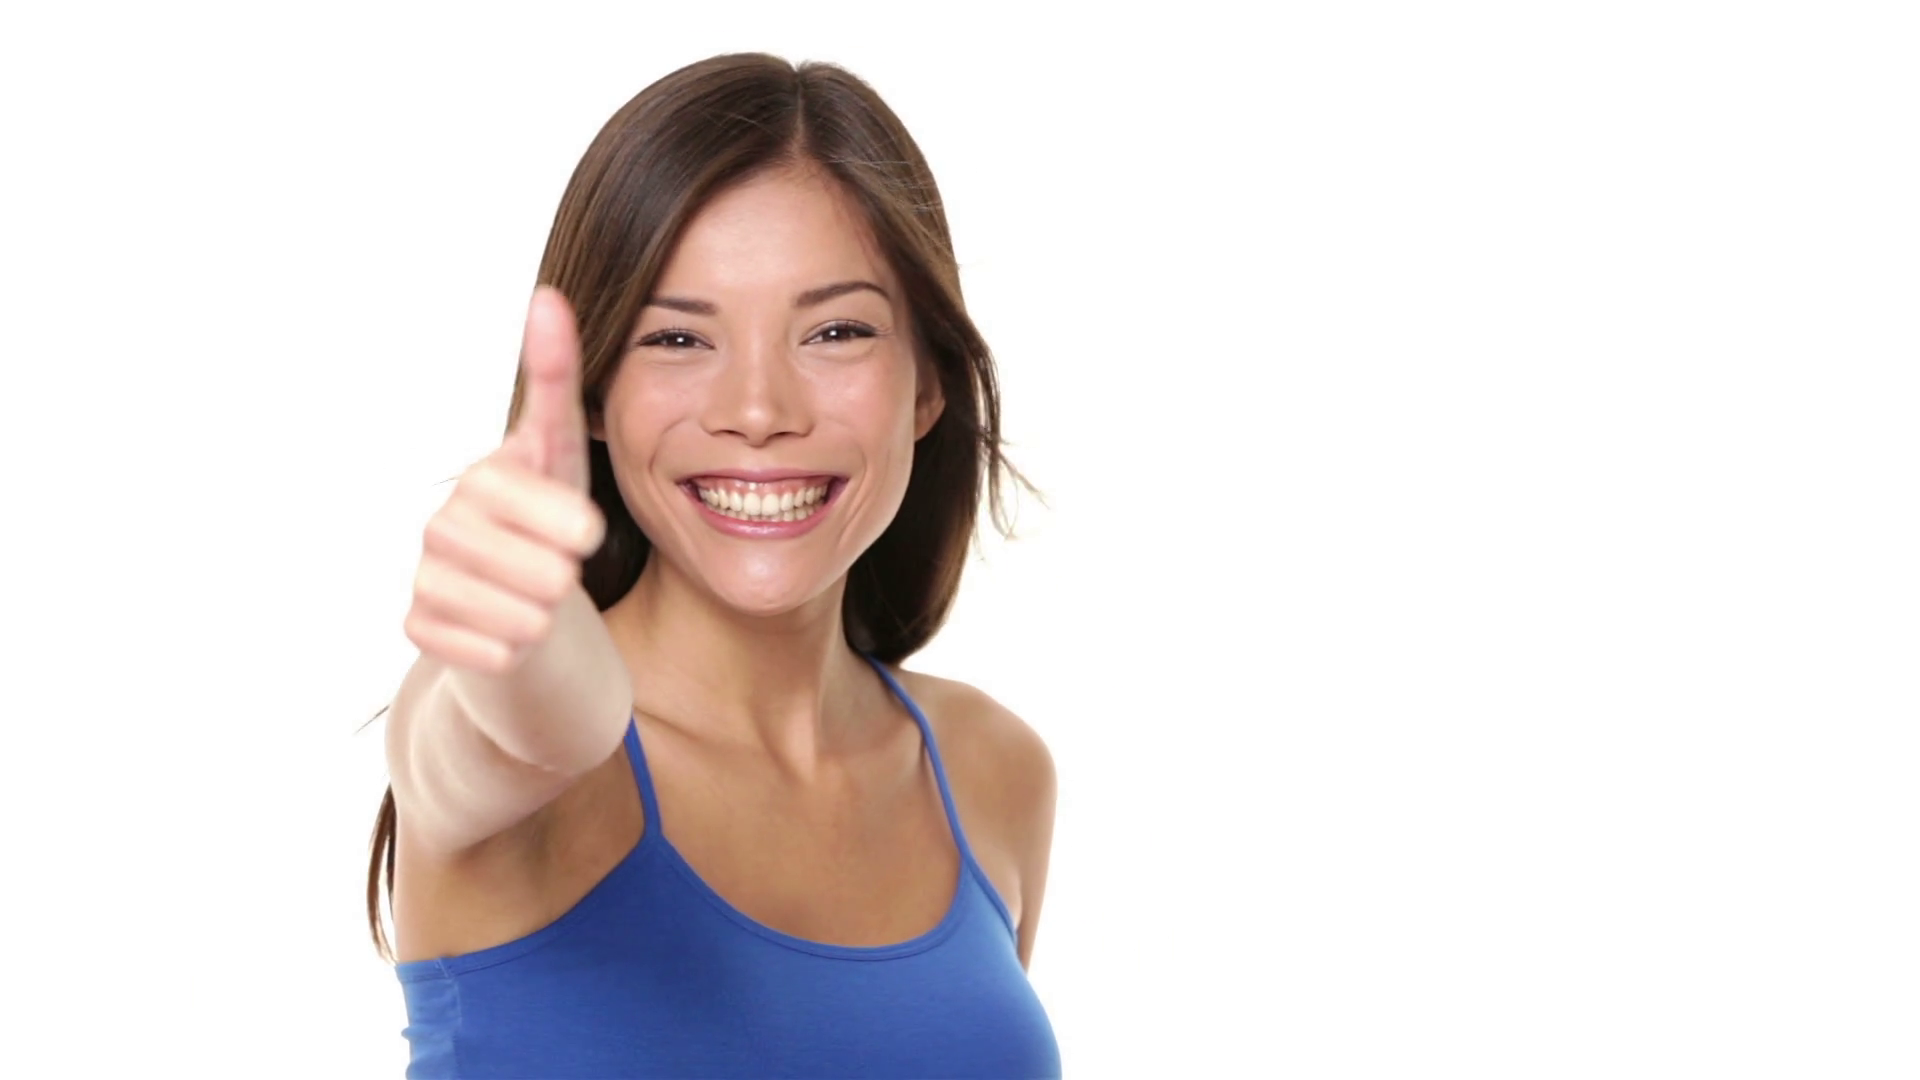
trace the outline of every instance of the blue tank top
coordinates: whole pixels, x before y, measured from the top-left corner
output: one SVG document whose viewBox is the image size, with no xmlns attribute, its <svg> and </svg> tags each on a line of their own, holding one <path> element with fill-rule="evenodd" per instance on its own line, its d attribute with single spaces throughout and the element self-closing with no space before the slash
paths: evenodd
<svg viewBox="0 0 1920 1080">
<path fill-rule="evenodd" d="M 897 680 L 876 661 L 875 668 L 910 712 L 924 739 L 961 865 L 955 896 L 939 925 L 910 941 L 875 947 L 822 944 L 781 933 L 742 914 L 705 883 L 662 834 L 660 810 L 636 727 L 630 723 L 624 742 L 645 812 L 640 842 L 580 902 L 552 924 L 515 941 L 455 957 L 397 964 L 408 1016 L 409 1078 L 562 1078 L 723 1077 L 1058 1077 L 1061 1065 L 1051 1025 L 1018 960 L 1015 928 L 1002 901 L 970 853 L 928 721 Z"/>
</svg>

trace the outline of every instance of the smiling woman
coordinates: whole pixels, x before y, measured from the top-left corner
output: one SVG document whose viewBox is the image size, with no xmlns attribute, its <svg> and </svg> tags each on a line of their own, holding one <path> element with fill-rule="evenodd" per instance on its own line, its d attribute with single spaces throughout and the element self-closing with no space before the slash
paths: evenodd
<svg viewBox="0 0 1920 1080">
<path fill-rule="evenodd" d="M 793 162 L 715 195 L 687 227 L 636 322 L 631 350 L 608 384 L 595 432 L 613 460 L 651 463 L 652 468 L 622 485 L 623 503 L 668 561 L 699 560 L 686 576 L 711 585 L 733 609 L 770 614 L 792 608 L 842 576 L 892 523 L 908 490 L 915 446 L 946 412 L 938 363 L 913 341 L 914 314 L 887 259 L 870 240 L 856 198 L 816 166 Z M 751 539 L 797 538 L 820 528 L 829 534 L 807 547 L 704 543 L 708 530 Z M 971 402 L 954 416 L 978 412 Z"/>
<path fill-rule="evenodd" d="M 377 944 L 387 950 L 380 889 L 389 892 L 413 1077 L 1050 1076 L 1060 1071 L 1051 1025 L 1025 977 L 1044 891 L 1055 799 L 1051 758 L 1027 725 L 970 687 L 897 668 L 936 633 L 954 597 L 983 496 L 996 513 L 1003 475 L 992 357 L 966 315 L 939 192 L 913 140 L 869 87 L 839 68 L 746 54 L 713 58 L 668 75 L 615 114 L 589 148 L 560 202 L 530 310 L 505 442 L 466 473 L 428 526 L 406 630 L 422 653 L 391 704 L 387 743 L 392 785 L 376 824 L 367 906 Z"/>
</svg>

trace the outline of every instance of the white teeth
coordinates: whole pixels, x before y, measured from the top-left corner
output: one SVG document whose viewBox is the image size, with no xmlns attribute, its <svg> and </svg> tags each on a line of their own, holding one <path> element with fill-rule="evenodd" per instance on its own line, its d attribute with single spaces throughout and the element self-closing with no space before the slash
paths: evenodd
<svg viewBox="0 0 1920 1080">
<path fill-rule="evenodd" d="M 723 515 L 741 520 L 764 522 L 792 522 L 804 520 L 812 515 L 824 501 L 829 491 L 828 485 L 777 493 L 734 489 L 724 490 L 701 487 L 695 484 L 696 495 L 707 505 Z"/>
</svg>

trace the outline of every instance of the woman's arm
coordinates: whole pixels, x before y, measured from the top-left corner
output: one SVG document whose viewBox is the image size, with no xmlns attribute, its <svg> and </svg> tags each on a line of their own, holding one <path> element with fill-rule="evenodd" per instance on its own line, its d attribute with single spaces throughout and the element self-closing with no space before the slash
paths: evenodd
<svg viewBox="0 0 1920 1080">
<path fill-rule="evenodd" d="M 632 710 L 631 687 L 625 666 L 590 599 L 576 583 L 554 612 L 553 630 L 512 671 L 496 674 L 458 668 L 424 653 L 406 677 L 390 711 L 386 747 L 394 798 L 412 850 L 450 857 L 518 824 L 564 792 L 575 779 L 617 750 Z"/>
<path fill-rule="evenodd" d="M 1029 967 L 1048 875 L 1057 801 L 1057 779 L 1052 758 L 1044 744 L 1034 734 L 1024 767 L 1029 778 L 1026 786 L 1030 800 L 1025 809 L 1026 827 L 1023 831 L 1024 845 L 1021 873 L 1021 917 L 1018 927 L 1018 954 L 1023 967 Z"/>
<path fill-rule="evenodd" d="M 542 288 L 530 306 L 522 352 L 521 410 L 502 447 L 463 474 L 447 502 L 428 523 L 405 630 L 422 652 L 390 709 L 387 746 L 395 804 L 411 850 L 447 854 L 463 851 L 527 818 L 616 751 L 631 713 L 631 683 L 622 660 L 594 604 L 580 584 L 581 562 L 599 546 L 605 521 L 590 496 L 587 465 L 587 428 L 579 380 L 579 343 L 572 313 L 557 292 Z"/>
</svg>

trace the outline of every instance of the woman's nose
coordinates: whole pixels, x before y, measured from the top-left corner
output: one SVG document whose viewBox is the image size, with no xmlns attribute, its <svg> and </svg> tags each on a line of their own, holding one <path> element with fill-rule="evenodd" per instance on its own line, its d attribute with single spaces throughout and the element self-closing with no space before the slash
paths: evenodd
<svg viewBox="0 0 1920 1080">
<path fill-rule="evenodd" d="M 811 424 L 805 384 L 796 368 L 794 350 L 779 340 L 747 343 L 723 355 L 718 375 L 710 385 L 709 399 L 705 404 L 705 426 L 710 433 L 735 435 L 756 446 L 764 445 L 781 436 L 805 434 Z"/>
</svg>

